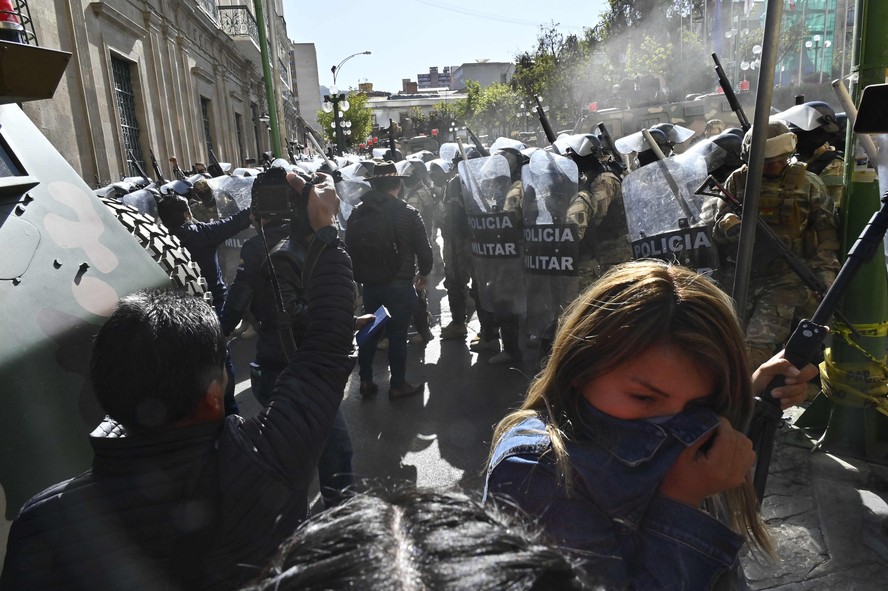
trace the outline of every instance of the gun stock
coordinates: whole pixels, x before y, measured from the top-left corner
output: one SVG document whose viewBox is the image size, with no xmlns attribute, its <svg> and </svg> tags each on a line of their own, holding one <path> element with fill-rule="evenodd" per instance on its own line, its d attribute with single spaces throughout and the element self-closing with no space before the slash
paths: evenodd
<svg viewBox="0 0 888 591">
<path fill-rule="evenodd" d="M 719 59 L 716 53 L 711 54 L 715 64 L 715 71 L 721 86 L 732 110 L 737 117 L 743 131 L 745 132 L 749 130 L 751 126 L 747 117 L 735 94 L 731 84 L 726 75 L 723 69 Z"/>
<path fill-rule="evenodd" d="M 606 125 L 603 122 L 598 124 L 599 134 L 606 147 L 610 153 L 614 163 L 618 167 L 620 171 L 624 171 L 623 163 L 619 161 L 619 155 L 612 137 L 607 129 Z"/>
<path fill-rule="evenodd" d="M 158 163 L 152 149 L 149 148 L 150 158 L 151 156 L 152 163 L 157 179 L 158 184 L 161 185 L 166 182 L 163 176 Z"/>
<path fill-rule="evenodd" d="M 135 157 L 131 149 L 127 149 L 127 155 L 129 159 L 140 175 L 144 178 L 146 182 L 150 182 L 150 179 L 144 169 Z"/>
<path fill-rule="evenodd" d="M 536 106 L 536 110 L 546 137 L 550 144 L 554 143 L 556 139 L 556 136 L 549 122 L 548 117 L 543 107 L 539 96 L 535 96 Z"/>
<path fill-rule="evenodd" d="M 473 143 L 478 150 L 482 156 L 490 156 L 490 152 L 483 145 L 480 140 L 470 128 L 467 125 L 466 128 L 467 132 L 472 140 Z"/>
</svg>

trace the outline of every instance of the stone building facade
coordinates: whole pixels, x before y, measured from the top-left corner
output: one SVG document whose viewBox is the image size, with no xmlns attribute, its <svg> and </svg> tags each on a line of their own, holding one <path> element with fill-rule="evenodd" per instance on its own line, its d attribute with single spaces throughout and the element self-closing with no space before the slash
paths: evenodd
<svg viewBox="0 0 888 591">
<path fill-rule="evenodd" d="M 136 173 L 127 156 L 131 153 L 153 177 L 150 154 L 153 150 L 165 179 L 173 176 L 168 159 L 175 155 L 184 171 L 195 161 L 210 162 L 210 149 L 220 161 L 237 166 L 271 148 L 265 115 L 268 111 L 253 3 L 235 4 L 233 0 L 43 0 L 29 3 L 39 45 L 71 52 L 73 56 L 53 99 L 24 104 L 24 110 L 88 183 L 97 185 Z M 281 0 L 266 0 L 264 10 L 268 33 L 268 43 L 282 138 L 296 134 L 285 129 L 284 106 L 290 83 L 287 53 L 289 48 Z"/>
</svg>

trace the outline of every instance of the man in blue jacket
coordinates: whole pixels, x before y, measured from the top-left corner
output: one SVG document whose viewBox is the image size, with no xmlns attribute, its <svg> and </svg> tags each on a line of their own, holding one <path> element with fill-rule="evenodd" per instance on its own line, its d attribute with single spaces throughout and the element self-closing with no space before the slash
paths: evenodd
<svg viewBox="0 0 888 591">
<path fill-rule="evenodd" d="M 227 294 L 227 288 L 218 257 L 218 247 L 227 240 L 249 227 L 253 218 L 248 207 L 226 218 L 210 222 L 201 222 L 193 219 L 192 212 L 187 198 L 171 190 L 158 202 L 158 214 L 164 224 L 189 252 L 192 258 L 198 265 L 202 275 L 213 298 L 213 306 L 220 319 Z M 226 355 L 225 365 L 228 376 L 228 384 L 225 394 L 225 406 L 226 414 L 237 414 L 239 410 L 235 398 L 235 377 L 233 364 L 230 355 Z M 187 187 L 190 195 L 191 185 L 184 182 L 180 184 Z"/>
<path fill-rule="evenodd" d="M 333 222 L 339 203 L 331 183 L 307 188 L 299 176 L 288 179 L 295 190 L 308 196 L 308 215 L 316 235 L 309 247 L 310 266 L 304 272 L 309 313 L 303 344 L 276 384 L 268 403 L 253 419 L 223 415 L 225 341 L 216 314 L 203 300 L 178 292 L 141 292 L 125 297 L 97 335 L 90 367 L 94 390 L 108 417 L 89 437 L 95 453 L 92 468 L 78 477 L 51 487 L 26 503 L 11 527 L 0 589 L 234 589 L 252 577 L 307 514 L 309 485 L 353 365 L 354 295 L 350 259 L 338 242 Z"/>
</svg>

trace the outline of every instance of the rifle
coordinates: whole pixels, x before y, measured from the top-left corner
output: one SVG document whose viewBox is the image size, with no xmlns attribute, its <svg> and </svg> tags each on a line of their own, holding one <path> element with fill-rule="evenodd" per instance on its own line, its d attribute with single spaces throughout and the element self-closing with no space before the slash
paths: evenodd
<svg viewBox="0 0 888 591">
<path fill-rule="evenodd" d="M 145 170 L 135 157 L 131 149 L 127 149 L 127 155 L 129 159 L 140 175 L 145 179 L 146 183 L 150 183 L 150 179 L 147 175 Z"/>
<path fill-rule="evenodd" d="M 483 145 L 479 139 L 470 128 L 466 125 L 466 130 L 472 141 L 478 150 L 482 157 L 490 156 L 490 152 Z"/>
<path fill-rule="evenodd" d="M 612 137 L 607 129 L 605 124 L 603 122 L 598 124 L 599 135 L 605 146 L 610 153 L 614 164 L 619 170 L 619 177 L 625 170 L 623 164 L 618 159 L 618 154 L 620 154 L 617 150 Z"/>
<path fill-rule="evenodd" d="M 178 165 L 178 159 L 174 156 L 169 157 L 169 161 L 172 167 L 173 174 L 177 179 L 181 180 L 185 180 L 185 175 Z"/>
<path fill-rule="evenodd" d="M 164 179 L 158 163 L 152 149 L 149 147 L 149 151 L 155 173 L 157 177 L 157 184 L 160 185 L 164 184 L 166 182 Z"/>
<path fill-rule="evenodd" d="M 876 251 L 882 251 L 884 236 L 888 227 L 888 191 L 881 198 L 881 207 L 871 218 L 850 250 L 833 284 L 827 291 L 810 320 L 806 319 L 801 321 L 786 343 L 784 357 L 798 369 L 810 362 L 819 351 L 827 332 L 826 324 L 836 309 L 840 299 L 862 265 L 873 257 Z M 770 393 L 784 384 L 784 376 L 776 376 L 768 385 L 764 394 L 756 399 L 755 412 L 748 436 L 752 441 L 757 455 L 753 484 L 760 504 L 763 499 L 776 430 L 782 416 L 779 402 Z"/>
<path fill-rule="evenodd" d="M 223 170 L 219 161 L 215 155 L 212 149 L 209 149 L 209 155 L 211 160 L 211 164 L 207 168 L 208 172 L 214 177 L 224 176 L 225 172 Z"/>
<path fill-rule="evenodd" d="M 792 270 L 813 293 L 821 295 L 825 294 L 828 288 L 824 282 L 780 239 L 769 225 L 761 218 L 757 216 L 756 235 L 762 237 L 769 248 L 774 249 L 789 266 Z M 709 175 L 702 185 L 695 192 L 696 194 L 722 198 L 730 205 L 733 212 L 738 216 L 742 216 L 742 203 L 711 175 Z M 835 316 L 848 327 L 853 327 L 840 312 L 836 311 Z M 716 189 L 718 193 L 711 192 L 712 187 Z"/>
<path fill-rule="evenodd" d="M 537 112 L 542 127 L 547 139 L 551 145 L 553 144 L 557 138 L 551 126 L 542 104 L 539 96 L 535 96 L 536 106 L 535 108 Z"/>
<path fill-rule="evenodd" d="M 711 56 L 715 63 L 715 71 L 721 86 L 732 110 L 736 115 L 744 133 L 750 129 L 751 125 L 742 107 L 739 102 L 727 77 L 716 53 L 712 53 Z"/>
</svg>

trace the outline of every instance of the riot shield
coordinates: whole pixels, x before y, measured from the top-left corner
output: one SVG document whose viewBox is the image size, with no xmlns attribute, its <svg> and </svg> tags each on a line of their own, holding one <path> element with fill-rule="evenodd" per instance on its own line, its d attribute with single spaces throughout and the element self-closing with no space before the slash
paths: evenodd
<svg viewBox="0 0 888 591">
<path fill-rule="evenodd" d="M 205 180 L 212 191 L 220 219 L 234 214 L 250 205 L 252 187 L 255 177 L 238 177 L 226 175 Z"/>
<path fill-rule="evenodd" d="M 523 215 L 524 225 L 524 266 L 527 301 L 527 333 L 542 335 L 545 329 L 560 313 L 563 307 L 577 296 L 579 280 L 578 275 L 579 238 L 576 224 L 567 223 L 567 213 L 578 192 L 579 175 L 577 166 L 571 159 L 542 150 L 532 153 L 529 164 L 522 168 L 522 182 L 524 189 Z"/>
<path fill-rule="evenodd" d="M 452 163 L 453 159 L 460 153 L 459 146 L 456 142 L 444 142 L 439 148 L 439 157 L 448 163 Z"/>
<path fill-rule="evenodd" d="M 489 312 L 501 315 L 523 315 L 526 309 L 522 253 L 521 220 L 517 211 L 503 211 L 510 184 L 510 172 L 507 160 L 501 154 L 459 162 L 458 167 L 464 204 L 470 230 L 474 274 L 473 281 L 477 282 L 480 307 Z"/>
<path fill-rule="evenodd" d="M 134 208 L 140 213 L 150 215 L 157 219 L 158 217 L 156 191 L 153 192 L 147 189 L 141 189 L 122 196 L 119 201 Z"/>
<path fill-rule="evenodd" d="M 362 161 L 360 162 L 354 163 L 340 169 L 341 174 L 343 178 L 349 178 L 353 179 L 358 178 L 365 178 L 372 175 L 375 167 L 374 163 L 371 161 Z"/>
<path fill-rule="evenodd" d="M 422 160 L 414 159 L 407 159 L 396 162 L 396 167 L 398 174 L 407 176 L 416 177 L 424 184 L 428 186 L 432 183 L 428 171 L 425 164 Z"/>
<path fill-rule="evenodd" d="M 361 197 L 371 189 L 369 182 L 360 177 L 356 177 L 348 178 L 343 175 L 343 179 L 335 183 L 336 191 L 340 199 L 340 210 L 337 216 L 340 228 L 344 230 L 353 208 L 361 202 Z"/>
<path fill-rule="evenodd" d="M 697 195 L 696 191 L 708 176 L 706 159 L 695 153 L 686 153 L 655 162 L 631 172 L 623 181 L 623 195 L 630 240 L 634 259 L 657 258 L 681 264 L 694 269 L 703 274 L 712 275 L 718 269 L 718 255 L 711 238 L 712 216 L 706 215 L 705 196 Z"/>
</svg>

